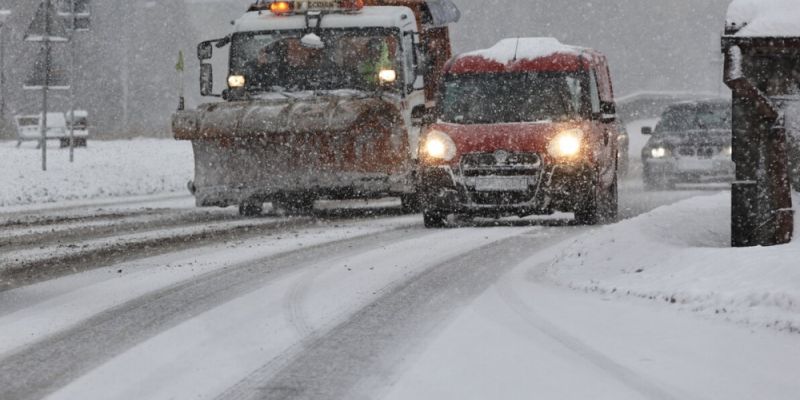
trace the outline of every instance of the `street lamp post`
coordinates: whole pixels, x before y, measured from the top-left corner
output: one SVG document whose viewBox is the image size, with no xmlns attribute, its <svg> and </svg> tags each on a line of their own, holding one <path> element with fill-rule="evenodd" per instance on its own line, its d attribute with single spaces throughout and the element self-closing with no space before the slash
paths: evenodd
<svg viewBox="0 0 800 400">
<path fill-rule="evenodd" d="M 0 10 L 0 125 L 0 129 L 5 130 L 7 126 L 6 123 L 6 105 L 5 74 L 5 23 L 7 19 L 11 14 L 11 10 Z"/>
</svg>

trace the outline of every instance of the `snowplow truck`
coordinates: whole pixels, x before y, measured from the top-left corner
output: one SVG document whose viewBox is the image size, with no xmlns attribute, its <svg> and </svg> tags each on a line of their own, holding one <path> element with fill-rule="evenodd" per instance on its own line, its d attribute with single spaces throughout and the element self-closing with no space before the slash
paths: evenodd
<svg viewBox="0 0 800 400">
<path fill-rule="evenodd" d="M 294 212 L 311 211 L 315 200 L 399 197 L 407 210 L 416 207 L 416 170 L 420 131 L 424 119 L 435 109 L 436 77 L 452 54 L 447 24 L 458 21 L 460 13 L 451 0 L 318 0 L 314 1 L 259 1 L 234 23 L 233 32 L 224 38 L 202 42 L 198 47 L 201 95 L 222 99 L 173 115 L 173 131 L 176 139 L 192 141 L 195 163 L 195 178 L 189 185 L 199 207 L 238 205 L 242 216 L 260 215 L 265 201 L 277 208 Z M 220 93 L 214 93 L 213 62 L 215 48 L 228 57 L 227 88 Z"/>
</svg>

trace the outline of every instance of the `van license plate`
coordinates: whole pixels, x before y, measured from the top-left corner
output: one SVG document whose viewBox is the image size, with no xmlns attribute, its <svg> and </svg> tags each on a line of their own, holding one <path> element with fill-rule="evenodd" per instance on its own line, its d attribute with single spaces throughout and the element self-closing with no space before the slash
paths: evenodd
<svg viewBox="0 0 800 400">
<path fill-rule="evenodd" d="M 529 189 L 529 178 L 513 177 L 478 177 L 475 182 L 475 190 L 480 191 L 525 191 Z"/>
</svg>

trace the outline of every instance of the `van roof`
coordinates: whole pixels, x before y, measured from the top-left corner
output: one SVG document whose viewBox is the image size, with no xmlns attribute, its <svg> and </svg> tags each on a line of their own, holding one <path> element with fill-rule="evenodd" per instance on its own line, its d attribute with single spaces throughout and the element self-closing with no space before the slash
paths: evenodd
<svg viewBox="0 0 800 400">
<path fill-rule="evenodd" d="M 445 68 L 446 73 L 455 74 L 517 72 L 529 72 L 576 71 L 588 69 L 592 59 L 597 57 L 604 58 L 600 53 L 590 49 L 562 44 L 556 38 L 506 38 L 489 48 L 461 54 L 452 59 Z"/>
</svg>

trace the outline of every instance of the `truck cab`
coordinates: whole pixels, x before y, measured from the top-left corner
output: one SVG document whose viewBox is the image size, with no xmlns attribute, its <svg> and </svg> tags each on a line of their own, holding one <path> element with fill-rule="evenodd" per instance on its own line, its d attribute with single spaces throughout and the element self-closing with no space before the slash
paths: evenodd
<svg viewBox="0 0 800 400">
<path fill-rule="evenodd" d="M 267 200 L 280 208 L 308 211 L 316 198 L 339 199 L 397 196 L 411 204 L 415 198 L 417 155 L 422 118 L 436 101 L 426 96 L 428 82 L 425 78 L 435 57 L 428 57 L 425 32 L 435 32 L 434 20 L 427 3 L 441 4 L 449 1 L 405 1 L 417 9 L 390 0 L 391 5 L 365 5 L 362 0 L 321 0 L 317 1 L 260 1 L 252 5 L 246 14 L 234 22 L 233 32 L 224 38 L 200 43 L 197 56 L 201 61 L 201 95 L 219 97 L 225 101 L 202 105 L 196 110 L 179 112 L 172 120 L 176 139 L 192 141 L 195 155 L 195 179 L 190 185 L 199 206 L 224 206 L 238 204 L 243 215 L 257 215 Z M 214 93 L 211 59 L 215 48 L 229 47 L 227 86 L 221 93 Z M 450 46 L 448 41 L 438 48 L 449 56 Z M 446 28 L 448 20 L 437 20 Z"/>
<path fill-rule="evenodd" d="M 494 217 L 550 214 L 556 211 L 573 212 L 579 224 L 594 224 L 615 218 L 617 213 L 617 181 L 619 146 L 612 84 L 605 56 L 594 50 L 564 45 L 551 38 L 514 38 L 502 40 L 491 48 L 463 54 L 452 59 L 445 67 L 437 110 L 437 122 L 426 127 L 420 149 L 421 171 L 421 194 L 426 227 L 443 227 L 449 215 Z"/>
</svg>

